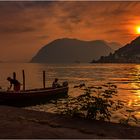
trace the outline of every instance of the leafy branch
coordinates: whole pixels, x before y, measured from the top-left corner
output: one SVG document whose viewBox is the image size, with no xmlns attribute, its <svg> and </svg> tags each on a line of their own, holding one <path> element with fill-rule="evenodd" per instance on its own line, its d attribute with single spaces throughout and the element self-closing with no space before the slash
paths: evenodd
<svg viewBox="0 0 140 140">
<path fill-rule="evenodd" d="M 84 84 L 81 84 L 77 86 L 74 86 L 74 88 L 80 88 L 84 93 L 77 97 L 69 97 L 65 102 L 64 100 L 63 105 L 59 105 L 62 103 L 60 102 L 58 102 L 59 109 L 60 113 L 74 117 L 74 116 L 81 117 L 88 119 L 99 120 L 106 121 L 106 120 L 110 121 L 111 116 L 112 112 L 117 110 L 123 107 L 123 103 L 122 105 L 121 101 L 115 101 L 111 98 L 114 96 L 117 96 L 117 86 L 110 83 L 107 83 L 107 84 L 100 86 L 91 86 L 89 87 Z"/>
</svg>

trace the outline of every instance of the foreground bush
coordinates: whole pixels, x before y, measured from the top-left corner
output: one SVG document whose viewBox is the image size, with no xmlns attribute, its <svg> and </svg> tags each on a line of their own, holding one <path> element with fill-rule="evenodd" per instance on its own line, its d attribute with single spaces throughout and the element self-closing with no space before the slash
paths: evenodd
<svg viewBox="0 0 140 140">
<path fill-rule="evenodd" d="M 80 89 L 85 92 L 81 95 L 75 98 L 70 97 L 66 100 L 62 102 L 58 102 L 58 105 L 60 113 L 74 117 L 81 117 L 89 119 L 97 120 L 110 121 L 111 115 L 113 112 L 123 107 L 123 105 L 121 101 L 119 100 L 113 100 L 112 98 L 113 96 L 117 96 L 117 86 L 110 83 L 107 83 L 107 84 L 100 86 L 92 86 L 88 87 L 84 84 L 78 85 L 80 86 L 75 86 L 75 88 L 80 88 Z"/>
</svg>

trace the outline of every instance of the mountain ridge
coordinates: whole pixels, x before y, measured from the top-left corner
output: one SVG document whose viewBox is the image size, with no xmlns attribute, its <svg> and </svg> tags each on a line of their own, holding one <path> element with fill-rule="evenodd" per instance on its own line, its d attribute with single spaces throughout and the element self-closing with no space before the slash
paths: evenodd
<svg viewBox="0 0 140 140">
<path fill-rule="evenodd" d="M 96 61 L 92 61 L 94 62 L 101 63 L 99 62 L 104 63 L 140 63 L 140 36 L 137 37 L 129 43 L 128 43 L 124 46 L 115 51 L 114 53 L 107 56 L 104 56 L 100 57 L 100 59 Z"/>
<path fill-rule="evenodd" d="M 113 52 L 113 51 L 108 44 L 103 41 L 99 40 L 85 41 L 73 38 L 59 38 L 61 39 L 57 39 L 49 43 L 40 49 L 37 53 L 31 60 L 30 62 L 35 63 L 66 63 L 81 62 L 91 62 L 92 58 L 97 59 L 102 55 L 107 55 L 111 52 Z"/>
</svg>

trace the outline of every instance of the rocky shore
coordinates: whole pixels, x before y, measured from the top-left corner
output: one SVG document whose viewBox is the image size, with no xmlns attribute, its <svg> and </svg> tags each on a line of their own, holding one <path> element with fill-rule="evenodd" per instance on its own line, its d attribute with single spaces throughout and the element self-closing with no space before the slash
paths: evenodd
<svg viewBox="0 0 140 140">
<path fill-rule="evenodd" d="M 100 138 L 104 139 L 109 138 L 119 139 L 128 138 L 126 139 L 135 138 L 140 138 L 140 127 L 125 126 L 120 124 L 110 123 L 106 122 L 94 121 L 85 120 L 77 118 L 72 118 L 55 114 L 48 113 L 29 110 L 19 108 L 3 106 L 0 106 L 0 139 L 7 139 L 12 138 L 17 139 L 15 138 L 22 139 L 31 139 L 29 138 L 37 139 L 46 138 L 44 139 L 51 138 L 63 139 L 72 138 L 81 138 L 85 139 L 90 138 L 96 138 L 96 139 Z"/>
</svg>

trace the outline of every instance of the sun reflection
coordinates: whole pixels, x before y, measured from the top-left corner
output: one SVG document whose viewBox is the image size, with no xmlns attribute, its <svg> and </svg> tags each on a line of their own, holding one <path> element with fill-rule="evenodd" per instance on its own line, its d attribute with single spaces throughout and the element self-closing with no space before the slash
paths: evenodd
<svg viewBox="0 0 140 140">
<path fill-rule="evenodd" d="M 140 91 L 138 96 L 137 94 L 137 96 L 140 100 Z"/>
<path fill-rule="evenodd" d="M 129 108 L 132 104 L 132 100 L 131 99 L 128 103 Z"/>
<path fill-rule="evenodd" d="M 131 100 L 128 102 L 128 106 L 139 107 L 140 107 L 140 90 L 136 90 L 135 89 L 134 94 Z"/>
<path fill-rule="evenodd" d="M 140 111 L 136 111 L 138 112 L 135 112 L 135 116 L 139 121 L 140 117 Z"/>
<path fill-rule="evenodd" d="M 140 65 L 135 65 L 134 68 L 130 73 L 131 82 L 128 84 L 131 86 L 128 87 L 131 91 L 132 94 L 130 94 L 130 98 L 128 102 L 128 106 L 130 107 L 130 106 L 135 108 L 139 108 L 140 106 Z"/>
</svg>

